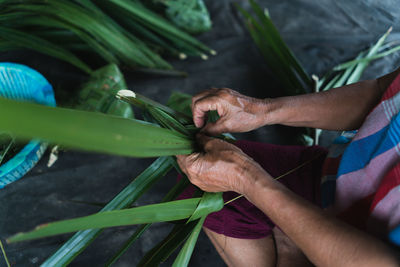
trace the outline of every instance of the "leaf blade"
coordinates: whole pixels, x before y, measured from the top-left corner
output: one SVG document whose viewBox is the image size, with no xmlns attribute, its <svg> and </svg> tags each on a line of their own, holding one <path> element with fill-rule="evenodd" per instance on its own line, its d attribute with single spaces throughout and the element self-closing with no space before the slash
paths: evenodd
<svg viewBox="0 0 400 267">
<path fill-rule="evenodd" d="M 23 138 L 30 138 L 34 137 L 66 145 L 71 147 L 76 148 L 105 153 L 110 153 L 118 155 L 144 157 L 184 154 L 188 154 L 192 152 L 192 141 L 188 139 L 176 134 L 171 130 L 155 127 L 137 120 L 120 118 L 97 113 L 80 111 L 61 108 L 56 108 L 48 107 L 27 103 L 18 102 L 2 98 L 0 98 L 0 113 L 5 115 L 0 117 L 0 128 L 11 132 Z"/>
<path fill-rule="evenodd" d="M 160 179 L 162 177 L 171 169 L 173 161 L 170 157 L 161 157 L 155 161 L 148 167 L 127 186 L 108 203 L 101 211 L 107 211 L 116 210 L 128 207 L 150 188 L 150 186 Z M 102 229 L 93 229 L 89 230 L 79 231 L 66 242 L 50 257 L 42 264 L 43 267 L 65 265 L 69 263 L 101 233 Z"/>
<path fill-rule="evenodd" d="M 183 267 L 188 266 L 190 259 L 197 241 L 199 235 L 203 225 L 206 218 L 206 216 L 200 218 L 195 227 L 186 241 L 183 247 L 175 260 L 173 264 L 173 267 Z"/>
<path fill-rule="evenodd" d="M 135 208 L 103 212 L 83 217 L 55 222 L 41 225 L 29 232 L 17 234 L 7 239 L 8 243 L 35 239 L 45 237 L 88 229 L 93 229 L 120 226 L 124 226 L 137 224 L 170 221 L 180 220 L 188 217 L 192 214 L 201 198 L 193 198 L 191 199 L 179 200 L 158 204 L 154 204 Z"/>
</svg>

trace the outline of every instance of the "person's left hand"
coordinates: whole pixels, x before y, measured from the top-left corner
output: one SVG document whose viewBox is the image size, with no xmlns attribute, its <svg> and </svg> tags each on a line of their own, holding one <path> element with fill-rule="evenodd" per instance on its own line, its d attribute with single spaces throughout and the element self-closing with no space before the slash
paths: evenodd
<svg viewBox="0 0 400 267">
<path fill-rule="evenodd" d="M 248 188 L 254 183 L 253 179 L 258 176 L 253 174 L 264 171 L 256 162 L 244 153 L 237 147 L 229 143 L 222 140 L 213 138 L 200 134 L 197 136 L 199 144 L 202 146 L 204 152 L 187 155 L 177 155 L 178 163 L 182 170 L 188 177 L 192 184 L 197 186 L 204 191 L 215 192 L 234 191 L 244 195 Z"/>
</svg>

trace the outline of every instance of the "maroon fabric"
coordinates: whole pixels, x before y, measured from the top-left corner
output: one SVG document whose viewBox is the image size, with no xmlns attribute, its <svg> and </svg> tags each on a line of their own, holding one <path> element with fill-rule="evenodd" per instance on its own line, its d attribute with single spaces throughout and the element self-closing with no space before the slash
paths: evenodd
<svg viewBox="0 0 400 267">
<path fill-rule="evenodd" d="M 261 165 L 266 171 L 274 177 L 277 177 L 295 168 L 305 162 L 315 157 L 319 154 L 320 156 L 308 164 L 292 173 L 279 180 L 283 184 L 297 194 L 310 201 L 320 206 L 320 182 L 322 165 L 327 152 L 324 148 L 317 146 L 305 147 L 307 146 L 283 146 L 247 141 L 238 141 L 234 144 L 242 149 L 248 155 Z M 236 238 L 249 239 L 256 239 L 265 237 L 269 235 L 274 227 L 274 223 L 261 211 L 243 197 L 242 197 L 225 206 L 221 211 L 210 214 L 205 221 L 204 226 L 217 233 Z M 195 191 L 195 187 L 191 185 L 185 191 L 179 198 L 181 199 L 191 197 Z M 234 192 L 224 192 L 223 197 L 225 202 L 239 195 Z"/>
</svg>

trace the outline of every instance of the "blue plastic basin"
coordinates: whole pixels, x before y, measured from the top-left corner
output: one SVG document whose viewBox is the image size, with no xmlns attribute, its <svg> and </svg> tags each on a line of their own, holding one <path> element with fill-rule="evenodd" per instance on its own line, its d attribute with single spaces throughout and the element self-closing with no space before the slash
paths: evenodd
<svg viewBox="0 0 400 267">
<path fill-rule="evenodd" d="M 0 63 L 0 96 L 12 99 L 31 102 L 51 106 L 56 106 L 53 89 L 47 80 L 38 72 L 24 65 L 12 63 Z M 21 151 L 8 161 L 4 163 L 0 166 L 0 188 L 1 188 L 19 179 L 35 166 L 43 154 L 47 147 L 47 143 L 36 140 L 31 140 Z"/>
</svg>

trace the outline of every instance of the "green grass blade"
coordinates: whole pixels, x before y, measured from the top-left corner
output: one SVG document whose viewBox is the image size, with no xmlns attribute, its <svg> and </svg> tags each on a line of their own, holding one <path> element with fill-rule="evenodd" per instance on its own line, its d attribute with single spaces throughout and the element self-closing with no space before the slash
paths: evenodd
<svg viewBox="0 0 400 267">
<path fill-rule="evenodd" d="M 171 165 L 176 161 L 169 157 L 160 157 L 149 166 L 105 206 L 101 211 L 106 211 L 117 210 L 128 207 L 147 191 L 154 183 L 164 176 L 171 169 Z M 72 237 L 50 257 L 42 264 L 43 267 L 58 266 L 64 266 L 71 262 L 81 252 L 101 233 L 102 229 L 89 229 L 91 230 L 79 231 Z"/>
<path fill-rule="evenodd" d="M 199 220 L 198 221 L 195 227 L 186 241 L 183 247 L 175 260 L 173 264 L 173 267 L 184 267 L 188 266 L 190 259 L 197 241 L 199 235 L 203 225 L 206 218 L 206 215 Z"/>
<path fill-rule="evenodd" d="M 57 58 L 67 62 L 75 66 L 85 72 L 89 74 L 92 72 L 91 68 L 70 52 L 58 46 L 43 39 L 20 31 L 3 27 L 0 26 L 0 38 L 13 42 L 17 47 L 22 47 L 27 49 L 34 50 L 40 53 L 46 54 Z"/>
<path fill-rule="evenodd" d="M 199 198 L 193 198 L 191 199 L 180 200 L 157 204 L 149 205 L 135 208 L 112 211 L 107 211 L 83 217 L 61 221 L 40 225 L 30 232 L 17 234 L 7 240 L 10 243 L 20 241 L 29 240 L 82 230 L 131 225 L 149 223 L 171 221 L 179 220 L 187 218 L 194 212 L 200 200 Z"/>
<path fill-rule="evenodd" d="M 92 151 L 126 156 L 149 157 L 168 155 L 188 154 L 193 151 L 192 145 L 192 141 L 177 134 L 170 130 L 156 127 L 140 121 L 131 119 L 126 119 L 97 113 L 80 111 L 68 109 L 48 107 L 27 103 L 18 102 L 0 98 L 0 112 L 4 116 L 0 116 L 0 129 L 8 131 L 22 138 L 37 138 L 62 144 L 68 147 L 77 148 Z"/>
</svg>

